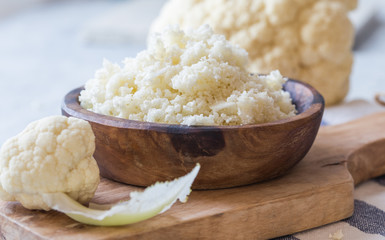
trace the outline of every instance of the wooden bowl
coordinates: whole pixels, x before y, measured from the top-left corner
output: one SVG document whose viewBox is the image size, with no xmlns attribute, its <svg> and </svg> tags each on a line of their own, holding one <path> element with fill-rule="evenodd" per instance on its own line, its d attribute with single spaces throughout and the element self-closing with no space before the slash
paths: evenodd
<svg viewBox="0 0 385 240">
<path fill-rule="evenodd" d="M 290 93 L 298 113 L 295 117 L 269 123 L 232 126 L 191 126 L 133 121 L 94 113 L 81 107 L 78 100 L 80 92 L 84 88 L 77 88 L 67 94 L 62 105 L 62 114 L 86 120 L 90 123 L 96 137 L 96 150 L 94 156 L 98 163 L 102 176 L 119 182 L 140 186 L 148 186 L 158 181 L 172 180 L 189 172 L 197 163 L 201 164 L 201 169 L 193 185 L 193 189 L 211 189 L 224 188 L 245 185 L 270 179 L 283 175 L 304 157 L 312 145 L 318 131 L 323 113 L 324 105 L 323 97 L 312 87 L 299 81 L 288 79 L 283 88 Z"/>
</svg>

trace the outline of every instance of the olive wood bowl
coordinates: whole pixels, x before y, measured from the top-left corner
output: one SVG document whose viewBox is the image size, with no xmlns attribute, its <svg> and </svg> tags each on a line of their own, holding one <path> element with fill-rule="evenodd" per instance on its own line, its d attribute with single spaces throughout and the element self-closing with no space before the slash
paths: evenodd
<svg viewBox="0 0 385 240">
<path fill-rule="evenodd" d="M 67 94 L 62 105 L 62 114 L 86 120 L 90 123 L 96 137 L 96 149 L 94 155 L 100 169 L 101 176 L 123 183 L 140 186 L 148 186 L 158 181 L 172 180 L 189 172 L 197 163 L 201 164 L 201 169 L 193 185 L 193 189 L 215 189 L 246 185 L 274 178 L 283 175 L 304 157 L 312 145 L 318 131 L 323 113 L 324 105 L 323 97 L 312 87 L 299 81 L 289 79 L 284 85 L 284 89 L 290 93 L 297 110 L 297 115 L 283 120 L 262 124 L 254 124 L 231 126 L 192 126 L 134 121 L 98 114 L 82 108 L 79 103 L 78 99 L 80 92 L 83 88 L 77 88 Z"/>
</svg>

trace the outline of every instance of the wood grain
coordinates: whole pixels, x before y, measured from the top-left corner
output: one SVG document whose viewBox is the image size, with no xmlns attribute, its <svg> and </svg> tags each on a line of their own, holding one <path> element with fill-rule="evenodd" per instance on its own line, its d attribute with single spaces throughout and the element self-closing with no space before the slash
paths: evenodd
<svg viewBox="0 0 385 240">
<path fill-rule="evenodd" d="M 98 114 L 85 110 L 79 105 L 78 98 L 81 88 L 75 89 L 66 96 L 62 108 L 63 115 L 84 119 L 90 122 L 96 137 L 96 150 L 94 156 L 97 161 L 103 177 L 132 185 L 147 186 L 156 181 L 166 181 L 187 174 L 197 163 L 201 163 L 201 170 L 193 186 L 194 189 L 212 189 L 239 186 L 267 180 L 283 175 L 303 158 L 310 148 L 318 131 L 322 117 L 324 104 L 322 96 L 313 88 L 306 84 L 290 79 L 284 86 L 285 90 L 289 92 L 298 111 L 298 116 L 270 123 L 238 126 L 189 126 L 132 121 Z"/>
<path fill-rule="evenodd" d="M 354 183 L 385 174 L 385 130 L 385 113 L 380 113 L 346 124 L 321 128 L 312 148 L 302 161 L 282 177 L 261 183 L 240 187 L 219 190 L 193 191 L 185 204 L 176 203 L 169 211 L 143 222 L 123 227 L 96 227 L 79 224 L 57 212 L 29 211 L 17 203 L 0 202 L 0 233 L 6 239 L 131 239 L 266 239 L 293 233 L 340 220 L 350 216 L 354 206 L 353 201 Z M 93 200 L 97 203 L 111 203 L 128 198 L 129 192 L 140 188 L 122 184 L 103 179 Z"/>
</svg>

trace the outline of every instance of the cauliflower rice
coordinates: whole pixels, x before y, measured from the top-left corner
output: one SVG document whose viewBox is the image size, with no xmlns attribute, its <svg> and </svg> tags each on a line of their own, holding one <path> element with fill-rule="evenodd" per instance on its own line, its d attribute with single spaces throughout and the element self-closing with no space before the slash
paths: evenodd
<svg viewBox="0 0 385 240">
<path fill-rule="evenodd" d="M 295 115 L 296 111 L 288 92 L 282 91 L 282 84 L 286 81 L 277 70 L 265 76 L 258 76 L 249 74 L 246 69 L 248 56 L 245 50 L 228 42 L 223 35 L 214 34 L 209 26 L 205 25 L 195 30 L 191 29 L 183 31 L 176 26 L 169 26 L 160 34 L 154 34 L 150 39 L 148 49 L 139 53 L 135 58 L 126 58 L 122 67 L 105 60 L 101 69 L 96 72 L 95 77 L 87 82 L 79 98 L 82 107 L 97 113 L 133 120 L 151 122 L 190 125 L 234 125 L 264 123 L 287 118 Z"/>
</svg>

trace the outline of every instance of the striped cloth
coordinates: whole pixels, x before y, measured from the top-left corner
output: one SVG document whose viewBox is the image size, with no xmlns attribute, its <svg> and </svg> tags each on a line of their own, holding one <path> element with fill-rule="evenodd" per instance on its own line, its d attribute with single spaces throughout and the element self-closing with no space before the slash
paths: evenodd
<svg viewBox="0 0 385 240">
<path fill-rule="evenodd" d="M 331 237 L 336 233 L 342 232 L 344 240 L 385 240 L 385 175 L 383 176 L 363 183 L 356 187 L 354 195 L 355 195 L 355 201 L 354 203 L 355 207 L 353 216 L 338 222 L 296 234 L 277 238 L 274 240 L 316 240 L 339 239 Z"/>
<path fill-rule="evenodd" d="M 385 175 L 363 183 L 357 186 L 354 193 L 354 212 L 353 216 L 338 222 L 292 235 L 276 238 L 273 240 L 326 240 L 330 239 L 335 240 L 339 239 L 348 240 L 385 240 Z M 380 111 L 384 111 L 385 109 L 380 107 L 376 104 L 363 101 L 353 101 L 336 107 L 326 109 L 323 121 L 323 125 L 332 125 L 341 123 L 369 114 Z M 385 134 L 385 125 L 384 127 L 384 136 Z M 343 237 L 341 239 L 339 235 Z"/>
</svg>

